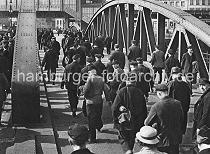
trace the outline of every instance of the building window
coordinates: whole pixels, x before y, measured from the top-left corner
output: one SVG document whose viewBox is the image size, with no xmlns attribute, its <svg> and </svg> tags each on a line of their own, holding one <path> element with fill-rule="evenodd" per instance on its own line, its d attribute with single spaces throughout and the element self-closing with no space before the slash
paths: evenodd
<svg viewBox="0 0 210 154">
<path fill-rule="evenodd" d="M 193 4 L 194 0 L 190 0 L 190 5 L 193 5 L 194 3 Z"/>
<path fill-rule="evenodd" d="M 210 5 L 210 1 L 208 0 L 208 5 Z"/>
<path fill-rule="evenodd" d="M 202 0 L 202 5 L 205 5 L 205 0 Z"/>
<path fill-rule="evenodd" d="M 170 2 L 170 5 L 173 6 L 174 6 L 174 2 Z"/>
<path fill-rule="evenodd" d="M 185 7 L 185 1 L 181 1 L 181 7 Z"/>
<path fill-rule="evenodd" d="M 196 5 L 199 5 L 199 0 L 196 0 Z"/>
</svg>

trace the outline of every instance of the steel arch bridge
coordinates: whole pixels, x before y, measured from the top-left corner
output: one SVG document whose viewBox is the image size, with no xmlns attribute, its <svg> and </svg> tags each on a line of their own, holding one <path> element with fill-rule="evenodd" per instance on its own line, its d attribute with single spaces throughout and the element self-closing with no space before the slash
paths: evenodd
<svg viewBox="0 0 210 154">
<path fill-rule="evenodd" d="M 210 68 L 209 64 L 210 58 L 210 26 L 186 12 L 182 11 L 182 10 L 163 3 L 157 1 L 147 0 L 115 0 L 109 2 L 104 5 L 95 13 L 90 22 L 86 30 L 86 35 L 91 39 L 89 40 L 93 43 L 95 37 L 100 35 L 105 36 L 110 36 L 113 40 L 113 44 L 118 43 L 122 49 L 123 47 L 127 51 L 132 39 L 139 41 L 142 52 L 143 59 L 147 61 L 147 53 L 151 54 L 154 50 L 156 44 L 160 46 L 161 50 L 166 51 L 166 55 L 170 48 L 178 51 L 178 55 L 179 61 L 186 50 L 187 46 L 191 45 L 194 51 L 194 55 L 197 62 L 198 60 L 200 75 L 202 77 L 208 77 Z M 165 48 L 166 40 L 166 34 L 165 21 L 169 19 L 173 21 L 175 25 L 174 31 L 170 40 L 167 48 Z M 152 22 L 152 16 L 155 16 L 157 21 L 157 26 L 158 27 L 154 28 Z M 135 12 L 137 12 L 137 19 L 135 22 Z"/>
</svg>

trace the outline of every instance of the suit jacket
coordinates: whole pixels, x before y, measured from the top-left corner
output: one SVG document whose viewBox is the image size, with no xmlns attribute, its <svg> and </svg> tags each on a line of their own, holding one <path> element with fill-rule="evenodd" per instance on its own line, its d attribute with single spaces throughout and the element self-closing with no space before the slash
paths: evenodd
<svg viewBox="0 0 210 154">
<path fill-rule="evenodd" d="M 160 141 L 159 146 L 162 147 L 168 146 L 171 145 L 176 145 L 181 143 L 182 139 L 182 135 L 183 113 L 181 105 L 181 102 L 172 98 L 168 97 L 165 97 L 165 98 L 156 103 L 152 106 L 148 116 L 145 121 L 145 125 L 149 125 L 155 127 L 156 127 L 157 130 L 159 135 Z"/>
<path fill-rule="evenodd" d="M 178 59 L 173 56 L 170 56 L 170 57 L 166 59 L 165 64 L 165 70 L 168 75 L 171 73 L 171 68 L 174 67 L 179 67 L 180 69 L 180 64 Z"/>
<path fill-rule="evenodd" d="M 67 90 L 70 91 L 77 91 L 77 88 L 80 82 L 80 78 L 81 66 L 75 61 L 71 62 L 73 63 L 67 65 L 65 68 L 63 78 L 62 85 L 65 84 Z"/>
<path fill-rule="evenodd" d="M 152 62 L 153 67 L 160 68 L 164 68 L 165 54 L 163 51 L 159 50 L 155 51 L 154 51 L 152 55 L 151 64 Z"/>
<path fill-rule="evenodd" d="M 192 64 L 193 60 L 192 56 L 190 56 L 188 52 L 184 54 L 181 61 L 181 67 L 183 70 L 183 72 L 184 74 L 192 72 Z"/>
<path fill-rule="evenodd" d="M 106 68 L 104 64 L 99 60 L 95 62 L 92 64 L 96 67 L 97 71 L 97 74 L 100 76 L 102 76 L 103 71 L 107 69 Z"/>
<path fill-rule="evenodd" d="M 193 134 L 193 138 L 196 133 L 196 130 L 199 129 L 205 125 L 209 128 L 210 128 L 210 88 L 208 88 L 208 89 L 199 99 L 196 103 L 194 107 L 194 117 Z"/>
<path fill-rule="evenodd" d="M 130 84 L 132 85 L 127 85 L 127 86 L 119 90 L 113 104 L 112 105 L 112 112 L 115 124 L 116 123 L 118 123 L 118 116 L 120 115 L 119 108 L 121 106 L 123 106 L 130 110 L 131 114 L 131 127 L 135 132 L 139 131 L 142 126 L 144 125 L 144 121 L 147 115 L 147 110 L 146 103 L 144 95 L 144 93 L 134 85 Z M 120 127 L 119 129 L 121 129 Z"/>
<path fill-rule="evenodd" d="M 136 60 L 136 58 L 142 57 L 141 56 L 141 50 L 138 46 L 134 45 L 133 45 L 129 47 L 129 52 L 128 57 L 129 61 Z"/>
</svg>

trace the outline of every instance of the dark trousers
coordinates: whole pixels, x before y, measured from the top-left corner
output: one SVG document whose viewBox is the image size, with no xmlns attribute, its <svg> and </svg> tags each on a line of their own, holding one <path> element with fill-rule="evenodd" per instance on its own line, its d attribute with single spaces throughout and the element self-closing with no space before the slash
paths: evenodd
<svg viewBox="0 0 210 154">
<path fill-rule="evenodd" d="M 96 129 L 100 130 L 103 126 L 103 124 L 101 116 L 102 116 L 102 112 L 103 104 L 101 103 L 99 104 L 87 104 L 86 108 L 87 110 L 88 124 L 90 136 L 90 140 L 95 140 L 96 138 Z"/>
<path fill-rule="evenodd" d="M 71 109 L 72 112 L 76 112 L 78 103 L 78 99 L 79 99 L 77 95 L 77 90 L 68 90 L 68 97 Z"/>
<path fill-rule="evenodd" d="M 56 77 L 56 68 L 52 68 L 54 69 L 48 69 L 47 71 L 48 81 L 50 81 L 52 79 L 54 81 Z"/>
<path fill-rule="evenodd" d="M 162 81 L 162 68 L 156 67 L 154 67 L 155 79 L 156 77 L 156 73 L 158 72 L 160 77 L 158 83 L 159 85 Z"/>
<path fill-rule="evenodd" d="M 169 154 L 179 154 L 179 144 L 175 145 L 170 145 L 166 147 L 158 147 L 158 150 L 161 152 L 165 152 Z"/>
<path fill-rule="evenodd" d="M 122 131 L 119 131 L 119 133 L 118 137 L 121 145 L 124 152 L 127 152 L 129 150 L 133 150 L 134 145 L 135 141 L 135 137 L 136 133 L 134 130 L 126 130 Z"/>
</svg>

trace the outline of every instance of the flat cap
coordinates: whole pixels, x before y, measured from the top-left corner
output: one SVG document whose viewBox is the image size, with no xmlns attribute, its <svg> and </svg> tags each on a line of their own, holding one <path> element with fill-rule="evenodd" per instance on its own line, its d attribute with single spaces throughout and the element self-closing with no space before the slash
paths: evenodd
<svg viewBox="0 0 210 154">
<path fill-rule="evenodd" d="M 167 88 L 166 84 L 157 84 L 159 85 L 155 86 L 156 91 L 168 91 L 168 86 Z"/>
<path fill-rule="evenodd" d="M 135 66 L 139 65 L 138 64 L 138 62 L 136 61 L 132 61 L 131 60 L 130 65 Z"/>
<path fill-rule="evenodd" d="M 72 58 L 74 60 L 76 60 L 81 57 L 80 56 L 79 54 L 75 54 Z"/>
<path fill-rule="evenodd" d="M 77 124 L 73 125 L 74 126 L 69 127 L 68 134 L 72 139 L 77 140 L 88 140 L 89 133 L 87 127 Z"/>
<path fill-rule="evenodd" d="M 100 54 L 95 54 L 95 57 L 100 58 L 103 56 Z"/>
<path fill-rule="evenodd" d="M 210 84 L 210 81 L 206 78 L 200 78 L 198 82 L 200 84 L 198 85 L 203 85 Z"/>
<path fill-rule="evenodd" d="M 173 74 L 177 74 L 181 72 L 180 68 L 178 67 L 172 67 L 171 72 Z"/>
<path fill-rule="evenodd" d="M 90 63 L 94 62 L 94 58 L 90 57 L 87 57 L 86 60 L 86 62 Z"/>
</svg>

